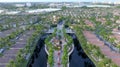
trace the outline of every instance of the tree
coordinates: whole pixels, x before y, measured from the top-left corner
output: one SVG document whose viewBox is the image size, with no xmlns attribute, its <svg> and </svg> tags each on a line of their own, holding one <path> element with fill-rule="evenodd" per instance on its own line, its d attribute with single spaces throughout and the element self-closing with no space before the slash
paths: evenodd
<svg viewBox="0 0 120 67">
<path fill-rule="evenodd" d="M 53 53 L 53 51 L 54 53 L 53 48 L 49 47 L 49 51 L 48 49 L 49 53 L 48 58 L 48 62 L 50 66 L 51 67 L 53 67 L 54 63 Z"/>
<path fill-rule="evenodd" d="M 89 7 L 85 6 L 82 6 L 81 8 L 85 8 L 85 9 Z"/>
<path fill-rule="evenodd" d="M 103 64 L 105 63 L 101 61 L 98 63 L 100 67 L 107 67 Z"/>
<path fill-rule="evenodd" d="M 15 60 L 10 60 L 9 65 L 8 63 L 7 67 L 16 67 L 16 65 L 14 61 Z"/>
<path fill-rule="evenodd" d="M 66 6 L 62 6 L 62 10 L 64 10 L 68 8 Z"/>
<path fill-rule="evenodd" d="M 69 57 L 68 59 L 68 50 L 67 46 L 68 48 L 67 44 L 65 45 L 64 46 L 63 50 L 62 61 L 63 67 L 67 67 L 68 61 Z"/>
</svg>

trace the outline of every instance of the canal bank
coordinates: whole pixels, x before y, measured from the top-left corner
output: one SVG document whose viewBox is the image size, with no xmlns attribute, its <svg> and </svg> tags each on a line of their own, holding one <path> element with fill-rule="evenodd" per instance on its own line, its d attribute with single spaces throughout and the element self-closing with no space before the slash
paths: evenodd
<svg viewBox="0 0 120 67">
<path fill-rule="evenodd" d="M 73 39 L 74 45 L 75 47 L 72 54 L 71 53 L 69 60 L 70 58 L 70 67 L 95 67 L 94 63 L 90 60 L 90 58 L 86 55 L 81 46 L 75 34 L 70 34 L 69 32 L 69 34 Z"/>
<path fill-rule="evenodd" d="M 93 63 L 85 53 L 81 47 L 81 46 L 75 34 L 70 34 L 69 32 L 69 34 L 73 39 L 74 45 L 75 47 L 72 54 L 70 55 L 69 59 L 69 63 L 70 63 L 69 67 L 95 67 L 94 63 Z M 47 52 L 46 54 L 44 47 L 45 49 L 45 44 L 44 46 L 45 42 L 44 44 L 45 37 L 46 39 L 48 35 L 51 35 L 49 34 L 45 34 L 41 36 L 39 41 L 38 42 L 38 43 L 35 50 L 34 51 L 34 52 L 29 62 L 27 67 L 47 67 L 47 56 L 48 58 Z"/>
<path fill-rule="evenodd" d="M 27 67 L 50 67 L 48 66 L 53 67 L 95 67 L 94 63 L 91 61 L 87 55 L 83 50 L 80 43 L 79 42 L 76 36 L 74 31 L 69 28 L 64 28 L 64 21 L 62 21 L 58 23 L 57 27 L 53 27 L 49 29 L 48 30 L 45 34 L 41 36 L 39 41 L 38 42 L 33 54 Z M 74 48 L 71 49 L 72 45 L 73 45 Z M 53 48 L 57 48 L 57 50 L 55 49 Z M 58 51 L 57 52 L 57 53 L 54 52 Z M 59 46 L 59 51 L 58 49 Z M 71 51 L 69 52 L 70 49 Z M 59 54 L 59 58 L 58 56 Z M 69 61 L 66 61 L 67 60 Z"/>
</svg>

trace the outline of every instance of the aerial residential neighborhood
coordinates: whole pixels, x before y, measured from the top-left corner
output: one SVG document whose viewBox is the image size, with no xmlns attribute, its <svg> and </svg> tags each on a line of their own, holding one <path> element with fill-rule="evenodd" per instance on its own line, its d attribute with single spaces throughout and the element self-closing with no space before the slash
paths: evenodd
<svg viewBox="0 0 120 67">
<path fill-rule="evenodd" d="M 91 0 L 76 1 L 78 0 L 72 1 L 74 0 L 66 1 L 62 0 L 60 1 L 50 0 L 52 1 L 46 0 L 41 0 L 40 2 L 36 0 L 20 1 L 5 0 L 1 1 L 0 2 L 0 67 L 120 67 L 120 1 L 116 0 L 111 0 L 107 1 L 107 0 L 102 1 L 98 0 Z"/>
</svg>

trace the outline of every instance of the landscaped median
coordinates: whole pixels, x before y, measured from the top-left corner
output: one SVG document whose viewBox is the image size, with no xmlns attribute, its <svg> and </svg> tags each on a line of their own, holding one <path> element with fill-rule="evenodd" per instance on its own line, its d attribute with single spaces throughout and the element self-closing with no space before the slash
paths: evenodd
<svg viewBox="0 0 120 67">
<path fill-rule="evenodd" d="M 91 60 L 95 63 L 96 67 L 119 67 L 110 60 L 112 59 L 108 59 L 103 53 L 104 52 L 101 52 L 100 48 L 96 45 L 92 45 L 96 43 L 93 42 L 97 42 L 98 44 L 100 43 L 95 40 L 96 41 L 92 41 L 92 43 L 87 41 L 89 40 L 85 38 L 87 37 L 84 37 L 88 35 L 85 35 L 85 34 L 81 28 L 77 26 L 75 26 L 74 29 L 76 33 L 76 35 L 78 38 L 80 42 L 82 47 L 86 53 L 89 57 L 90 59 L 91 57 Z M 90 34 L 89 36 L 91 36 Z M 100 45 L 102 45 L 101 43 Z M 87 32 L 86 31 L 86 33 L 87 33 Z M 83 35 L 83 33 L 84 33 L 84 34 Z"/>
<path fill-rule="evenodd" d="M 57 26 L 57 28 L 53 28 L 54 32 L 45 39 L 45 50 L 48 55 L 47 66 L 48 67 L 69 67 L 69 57 L 71 53 L 72 53 L 74 48 L 73 41 L 72 37 L 66 33 L 66 29 L 62 29 L 64 28 L 61 26 Z"/>
<path fill-rule="evenodd" d="M 45 46 L 45 50 L 48 55 L 48 63 L 49 67 L 53 67 L 54 65 L 54 47 L 51 41 L 52 37 L 56 35 L 55 33 L 56 33 L 55 31 L 52 35 L 45 39 L 45 44 L 46 44 Z"/>
</svg>

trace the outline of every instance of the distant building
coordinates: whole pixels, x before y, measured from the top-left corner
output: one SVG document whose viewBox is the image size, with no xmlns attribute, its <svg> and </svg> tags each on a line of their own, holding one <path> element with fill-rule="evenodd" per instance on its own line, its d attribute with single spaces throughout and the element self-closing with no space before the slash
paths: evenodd
<svg viewBox="0 0 120 67">
<path fill-rule="evenodd" d="M 59 17 L 55 15 L 53 15 L 53 24 L 56 24 L 58 19 L 59 19 Z"/>
<path fill-rule="evenodd" d="M 29 3 L 24 4 L 28 7 L 31 7 L 32 5 L 32 4 L 28 2 Z"/>
<path fill-rule="evenodd" d="M 120 2 L 114 2 L 114 4 L 120 4 Z"/>
<path fill-rule="evenodd" d="M 4 14 L 13 15 L 17 14 L 21 11 L 6 11 L 6 13 Z"/>
<path fill-rule="evenodd" d="M 24 7 L 26 5 L 24 4 L 15 4 L 16 7 Z"/>
<path fill-rule="evenodd" d="M 0 10 L 0 13 L 3 13 L 4 11 L 5 10 Z"/>
<path fill-rule="evenodd" d="M 115 21 L 117 22 L 116 23 L 120 24 L 120 19 Z"/>
<path fill-rule="evenodd" d="M 118 30 L 120 30 L 120 19 L 118 20 L 116 20 L 116 22 L 119 26 L 118 25 Z"/>
<path fill-rule="evenodd" d="M 49 12 L 58 11 L 62 9 L 51 8 L 47 8 L 45 9 L 40 9 L 28 10 L 26 12 L 31 14 L 34 13 L 40 13 Z"/>
<path fill-rule="evenodd" d="M 87 26 L 94 27 L 93 23 L 91 21 L 87 20 L 85 20 L 85 23 Z"/>
</svg>

